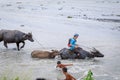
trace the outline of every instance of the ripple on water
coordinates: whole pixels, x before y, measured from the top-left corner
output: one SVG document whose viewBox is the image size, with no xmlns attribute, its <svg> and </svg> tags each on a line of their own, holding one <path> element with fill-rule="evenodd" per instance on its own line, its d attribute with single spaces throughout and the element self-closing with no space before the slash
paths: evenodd
<svg viewBox="0 0 120 80">
<path fill-rule="evenodd" d="M 0 55 L 0 71 L 1 69 L 0 74 L 1 74 L 5 72 L 11 73 L 9 75 L 9 76 L 15 73 L 21 76 L 24 76 L 19 74 L 22 72 L 23 72 L 28 75 L 30 74 L 33 78 L 34 80 L 37 77 L 41 77 L 50 79 L 54 80 L 62 78 L 61 79 L 65 78 L 63 74 L 58 72 L 55 67 L 58 60 L 56 59 L 32 59 L 30 54 L 26 54 L 30 52 L 24 51 L 19 51 L 21 52 L 17 51 L 11 50 L 6 51 L 8 50 L 1 52 Z M 68 72 L 73 75 L 73 76 L 79 80 L 81 80 L 79 79 L 86 75 L 88 70 L 91 69 L 93 72 L 95 79 L 100 80 L 119 80 L 120 76 L 118 75 L 114 75 L 110 74 L 110 72 L 105 68 L 103 64 L 104 64 L 102 59 L 88 59 L 84 60 L 59 60 L 63 63 L 66 64 L 73 63 L 73 66 L 69 66 L 68 68 Z M 48 75 L 50 76 L 45 76 Z M 6 70 L 7 68 L 7 72 Z"/>
</svg>

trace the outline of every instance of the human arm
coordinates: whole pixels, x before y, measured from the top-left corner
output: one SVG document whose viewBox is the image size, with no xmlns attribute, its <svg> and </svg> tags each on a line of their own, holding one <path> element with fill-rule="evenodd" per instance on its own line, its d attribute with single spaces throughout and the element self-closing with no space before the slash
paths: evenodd
<svg viewBox="0 0 120 80">
<path fill-rule="evenodd" d="M 73 66 L 73 64 L 63 64 L 63 66 Z"/>
<path fill-rule="evenodd" d="M 57 64 L 56 69 L 58 66 Z"/>
</svg>

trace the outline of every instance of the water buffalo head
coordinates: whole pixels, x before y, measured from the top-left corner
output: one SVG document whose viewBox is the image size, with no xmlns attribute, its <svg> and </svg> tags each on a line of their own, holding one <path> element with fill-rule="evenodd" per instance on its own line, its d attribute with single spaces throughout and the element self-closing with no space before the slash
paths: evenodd
<svg viewBox="0 0 120 80">
<path fill-rule="evenodd" d="M 95 57 L 104 57 L 104 55 L 96 49 L 94 47 L 92 52 L 91 50 L 91 52 L 94 56 Z"/>
<path fill-rule="evenodd" d="M 50 50 L 52 51 L 50 55 L 50 58 L 55 58 L 55 56 L 59 55 L 59 51 L 57 50 Z"/>
<path fill-rule="evenodd" d="M 28 41 L 34 42 L 33 38 L 32 37 L 32 33 L 27 33 L 29 34 L 26 34 L 22 37 L 25 39 L 30 40 Z"/>
</svg>

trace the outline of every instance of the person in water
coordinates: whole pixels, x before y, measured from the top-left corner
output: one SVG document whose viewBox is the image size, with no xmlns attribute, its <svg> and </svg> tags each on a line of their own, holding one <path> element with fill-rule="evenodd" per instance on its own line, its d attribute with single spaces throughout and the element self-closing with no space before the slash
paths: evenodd
<svg viewBox="0 0 120 80">
<path fill-rule="evenodd" d="M 63 80 L 76 80 L 74 77 L 67 72 L 67 68 L 64 67 L 62 70 L 64 75 L 65 75 L 66 79 Z"/>
<path fill-rule="evenodd" d="M 83 48 L 80 48 L 78 44 L 76 44 L 77 40 L 79 36 L 79 34 L 74 34 L 73 38 L 70 38 L 68 43 L 69 51 L 70 54 L 73 54 L 73 55 L 75 57 L 73 58 L 78 57 L 82 54 L 78 51 Z M 72 53 L 76 53 L 74 54 Z"/>
<path fill-rule="evenodd" d="M 66 66 L 73 66 L 73 64 L 61 64 L 61 61 L 57 61 L 57 64 L 56 69 L 57 67 L 62 68 L 66 68 Z"/>
<path fill-rule="evenodd" d="M 77 41 L 78 36 L 79 38 L 79 34 L 74 34 L 73 38 L 70 38 L 68 43 L 68 47 L 69 47 L 71 51 L 79 47 L 76 43 Z"/>
</svg>

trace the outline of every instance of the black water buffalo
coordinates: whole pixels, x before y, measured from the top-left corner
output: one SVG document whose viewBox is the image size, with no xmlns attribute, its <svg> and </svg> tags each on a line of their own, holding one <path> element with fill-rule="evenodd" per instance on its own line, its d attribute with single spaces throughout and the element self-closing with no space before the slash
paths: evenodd
<svg viewBox="0 0 120 80">
<path fill-rule="evenodd" d="M 2 32 L 3 34 L 4 30 L 0 30 L 0 42 L 3 41 Z"/>
<path fill-rule="evenodd" d="M 3 41 L 4 42 L 4 46 L 7 48 L 8 48 L 7 43 L 16 43 L 17 47 L 18 51 L 19 50 L 24 47 L 25 43 L 25 42 L 23 41 L 28 40 L 32 42 L 34 41 L 32 37 L 32 33 L 27 33 L 27 34 L 23 32 L 16 30 L 0 30 L 0 42 Z M 22 43 L 24 44 L 19 48 L 19 44 Z"/>
<path fill-rule="evenodd" d="M 81 48 L 79 48 L 72 52 L 68 49 L 66 48 L 64 48 L 60 50 L 59 53 L 62 59 L 85 59 L 86 57 L 90 58 L 99 57 L 103 57 L 105 56 L 96 49 L 94 47 L 93 50 L 90 52 L 87 51 Z"/>
</svg>

